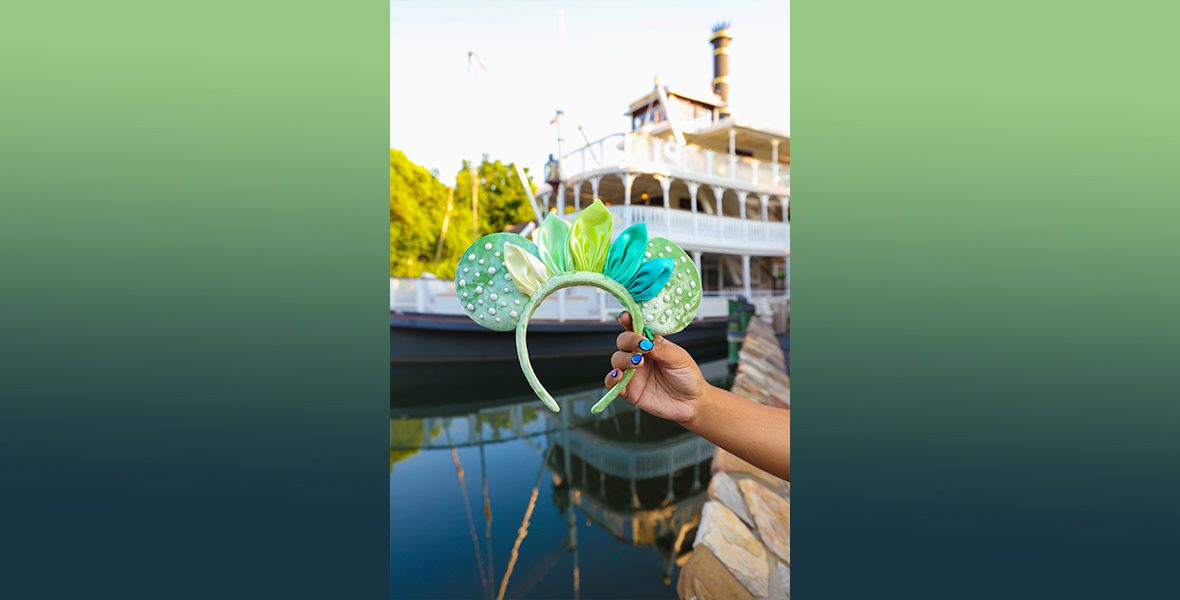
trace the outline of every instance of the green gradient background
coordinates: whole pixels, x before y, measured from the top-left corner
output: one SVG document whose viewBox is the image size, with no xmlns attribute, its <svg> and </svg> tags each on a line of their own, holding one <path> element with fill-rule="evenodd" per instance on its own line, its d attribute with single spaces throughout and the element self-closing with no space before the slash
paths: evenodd
<svg viewBox="0 0 1180 600">
<path fill-rule="evenodd" d="M 1180 115 L 1175 71 L 1177 10 L 1121 5 L 994 3 L 965 5 L 909 2 L 845 5 L 795 3 L 792 17 L 793 309 L 794 487 L 797 594 L 815 597 L 871 597 L 889 589 L 901 598 L 1065 597 L 1070 590 L 1103 597 L 1156 597 L 1177 563 L 1177 355 L 1177 155 Z"/>
<path fill-rule="evenodd" d="M 9 597 L 153 597 L 356 598 L 388 595 L 387 497 L 386 194 L 389 5 L 382 3 L 203 3 L 178 6 L 141 2 L 8 7 L 0 24 L 3 208 L 0 226 L 3 397 L 0 436 L 6 547 L 4 587 Z"/>
</svg>

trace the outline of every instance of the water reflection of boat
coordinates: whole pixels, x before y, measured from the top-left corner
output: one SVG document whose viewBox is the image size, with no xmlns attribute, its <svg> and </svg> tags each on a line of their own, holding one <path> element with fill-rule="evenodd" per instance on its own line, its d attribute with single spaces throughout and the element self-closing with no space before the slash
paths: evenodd
<svg viewBox="0 0 1180 600">
<path fill-rule="evenodd" d="M 565 511 L 576 507 L 591 520 L 620 540 L 634 545 L 651 546 L 663 556 L 663 582 L 670 583 L 674 565 L 681 565 L 689 557 L 704 502 L 714 447 L 711 443 L 681 428 L 632 408 L 612 419 L 563 429 L 550 434 L 549 467 L 553 473 L 555 503 Z"/>
<path fill-rule="evenodd" d="M 511 550 L 503 578 L 497 583 L 492 567 L 491 521 L 493 509 L 486 495 L 488 481 L 483 481 L 487 552 L 477 535 L 478 498 L 468 498 L 467 486 L 460 484 L 477 562 L 489 597 L 521 597 L 546 577 L 563 551 L 573 556 L 574 596 L 580 596 L 581 551 L 578 540 L 578 518 L 592 523 L 623 543 L 653 549 L 661 556 L 661 580 L 668 586 L 675 568 L 689 557 L 707 487 L 714 446 L 675 424 L 646 415 L 625 402 L 613 403 L 601 416 L 589 413 L 600 394 L 597 387 L 583 386 L 561 390 L 554 396 L 563 410 L 555 415 L 534 400 L 509 404 L 494 400 L 463 414 L 436 410 L 432 416 L 426 408 L 391 409 L 391 472 L 395 470 L 394 460 L 405 460 L 422 450 L 451 450 L 460 483 L 465 473 L 455 449 L 478 447 L 482 464 L 487 446 L 513 441 L 524 442 L 541 456 L 536 482 L 527 500 L 529 505 Z M 565 538 L 535 564 L 515 564 L 527 535 L 546 469 L 551 472 L 552 489 L 548 495 L 566 522 Z M 702 372 L 714 382 L 728 374 L 725 360 L 702 364 Z M 544 548 L 555 541 L 539 542 Z M 486 464 L 479 468 L 486 478 Z"/>
</svg>

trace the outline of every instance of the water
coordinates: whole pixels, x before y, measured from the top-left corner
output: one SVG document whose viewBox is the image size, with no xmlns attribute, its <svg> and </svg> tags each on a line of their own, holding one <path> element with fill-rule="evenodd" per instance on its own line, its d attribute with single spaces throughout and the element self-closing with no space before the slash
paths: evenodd
<svg viewBox="0 0 1180 600">
<path fill-rule="evenodd" d="M 675 424 L 646 414 L 619 398 L 602 415 L 590 415 L 589 409 L 605 391 L 601 380 L 550 388 L 563 411 L 554 415 L 536 399 L 505 398 L 464 405 L 460 397 L 433 397 L 430 403 L 400 403 L 391 407 L 390 504 L 391 598 L 675 598 L 679 566 L 691 551 L 709 476 L 712 445 Z M 723 382 L 728 371 L 724 360 L 700 364 L 708 380 Z"/>
</svg>

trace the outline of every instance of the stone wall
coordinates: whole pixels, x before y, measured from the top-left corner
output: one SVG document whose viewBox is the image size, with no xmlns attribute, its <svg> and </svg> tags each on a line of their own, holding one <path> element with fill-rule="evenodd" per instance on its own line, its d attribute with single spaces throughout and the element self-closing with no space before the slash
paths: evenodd
<svg viewBox="0 0 1180 600">
<path fill-rule="evenodd" d="M 750 600 L 757 598 L 790 598 L 790 484 L 717 447 L 714 457 L 707 501 L 704 507 L 692 554 L 681 570 L 677 588 L 680 598 Z M 790 380 L 786 372 L 783 352 L 771 328 L 759 319 L 752 319 L 746 334 L 732 391 L 753 401 L 786 409 L 790 409 Z"/>
</svg>

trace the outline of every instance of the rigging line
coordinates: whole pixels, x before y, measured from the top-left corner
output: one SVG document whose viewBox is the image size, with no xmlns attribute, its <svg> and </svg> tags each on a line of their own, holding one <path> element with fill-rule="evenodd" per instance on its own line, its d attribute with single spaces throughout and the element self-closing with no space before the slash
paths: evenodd
<svg viewBox="0 0 1180 600">
<path fill-rule="evenodd" d="M 483 64 L 480 58 L 472 51 L 468 51 L 468 74 L 471 71 L 472 59 L 474 59 L 476 64 L 482 69 L 486 71 L 487 67 Z"/>
<path fill-rule="evenodd" d="M 485 537 L 487 546 L 488 562 L 488 570 L 490 578 L 494 579 L 494 561 L 492 541 L 492 516 L 489 497 L 487 475 L 485 451 L 485 445 L 481 443 L 480 448 L 482 487 L 484 501 L 485 531 Z M 481 433 L 483 429 L 482 418 L 482 414 L 476 413 L 476 421 Z M 489 600 L 491 599 L 491 591 L 489 586 L 488 596 Z"/>
<path fill-rule="evenodd" d="M 573 556 L 573 587 L 575 600 L 580 600 L 580 573 L 579 556 L 577 540 L 577 528 L 575 508 L 573 495 L 574 491 L 571 474 L 566 473 L 566 477 L 571 479 L 571 481 L 567 488 L 567 524 Z"/>
<path fill-rule="evenodd" d="M 546 466 L 547 460 L 543 456 L 538 473 L 524 517 L 511 553 L 507 569 L 501 583 L 500 589 L 496 600 L 503 600 L 507 585 L 514 568 L 518 555 L 519 549 L 523 540 L 527 536 L 529 523 L 537 500 L 540 482 Z"/>
<path fill-rule="evenodd" d="M 436 268 L 440 258 L 449 222 L 449 217 L 451 212 L 454 192 L 454 187 L 448 187 L 448 198 L 442 227 L 434 261 Z"/>
<path fill-rule="evenodd" d="M 482 584 L 487 598 L 491 599 L 490 578 L 487 570 L 485 571 L 475 528 L 468 495 L 464 481 L 464 473 L 458 457 L 456 448 L 452 445 L 451 450 L 454 463 L 456 467 L 456 471 L 462 492 L 470 532 L 473 543 Z M 449 443 L 451 439 L 448 425 L 445 429 L 447 437 Z"/>
<path fill-rule="evenodd" d="M 540 447 L 533 443 L 533 442 L 528 435 L 524 433 L 523 428 L 523 423 L 522 423 L 519 429 L 514 430 L 514 433 L 519 437 L 515 438 L 522 440 L 539 455 L 543 456 L 543 452 Z M 523 421 L 523 413 L 520 421 Z"/>
<path fill-rule="evenodd" d="M 530 438 L 526 436 L 521 437 L 517 438 L 522 440 L 539 455 L 543 455 L 542 449 L 532 442 Z"/>
<path fill-rule="evenodd" d="M 565 550 L 564 546 L 559 542 L 553 549 L 539 560 L 537 564 L 524 580 L 519 583 L 513 594 L 507 596 L 507 600 L 519 600 L 547 575 L 557 561 L 560 556 Z"/>
</svg>

